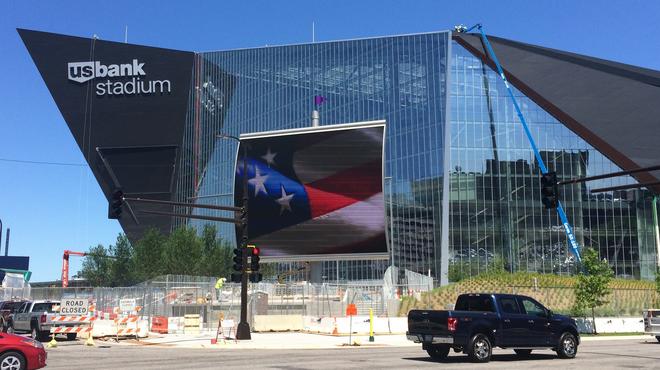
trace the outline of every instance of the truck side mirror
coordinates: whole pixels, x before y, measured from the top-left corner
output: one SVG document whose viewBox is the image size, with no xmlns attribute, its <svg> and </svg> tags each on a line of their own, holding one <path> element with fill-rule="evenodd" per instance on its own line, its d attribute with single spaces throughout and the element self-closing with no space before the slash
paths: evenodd
<svg viewBox="0 0 660 370">
<path fill-rule="evenodd" d="M 548 309 L 547 312 L 547 316 L 548 318 L 552 318 L 553 317 L 553 313 L 552 311 Z"/>
</svg>

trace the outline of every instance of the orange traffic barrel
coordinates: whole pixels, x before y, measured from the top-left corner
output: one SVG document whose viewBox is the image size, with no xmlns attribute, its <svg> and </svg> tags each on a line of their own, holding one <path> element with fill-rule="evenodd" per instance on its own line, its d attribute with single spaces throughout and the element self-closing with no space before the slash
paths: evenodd
<svg viewBox="0 0 660 370">
<path fill-rule="evenodd" d="M 164 316 L 156 316 L 152 317 L 152 324 L 151 331 L 154 332 L 162 334 L 167 334 L 168 332 L 168 318 Z"/>
</svg>

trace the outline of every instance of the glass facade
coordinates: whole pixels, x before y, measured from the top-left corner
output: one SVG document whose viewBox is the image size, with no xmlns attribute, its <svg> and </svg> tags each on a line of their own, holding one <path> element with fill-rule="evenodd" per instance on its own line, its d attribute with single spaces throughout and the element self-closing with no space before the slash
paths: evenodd
<svg viewBox="0 0 660 370">
<path fill-rule="evenodd" d="M 385 160 L 385 191 L 389 238 L 395 247 L 393 251 L 395 265 L 434 274 L 440 246 L 444 127 L 446 108 L 446 79 L 449 32 L 413 35 L 214 52 L 198 54 L 194 74 L 194 92 L 191 98 L 184 147 L 180 158 L 177 191 L 178 200 L 192 199 L 205 204 L 228 205 L 233 203 L 233 172 L 237 144 L 231 140 L 215 138 L 214 133 L 223 133 L 236 136 L 246 133 L 311 126 L 314 95 L 324 96 L 327 100 L 320 107 L 320 124 L 325 125 L 386 119 L 387 125 Z M 323 275 L 329 280 L 381 279 L 390 261 L 323 261 Z M 231 224 L 218 224 L 220 236 L 230 241 L 235 242 L 234 229 Z M 205 210 L 196 213 L 223 216 L 229 215 Z M 192 226 L 201 227 L 202 221 L 189 221 Z"/>
<path fill-rule="evenodd" d="M 539 167 L 504 85 L 499 76 L 477 58 L 457 44 L 453 42 L 450 84 L 450 138 L 449 195 L 450 200 L 449 237 L 449 280 L 484 272 L 490 268 L 503 267 L 510 271 L 532 271 L 561 274 L 575 271 L 574 257 L 568 252 L 566 234 L 555 210 L 545 210 L 541 204 Z M 652 278 L 655 265 L 655 250 L 650 193 L 643 189 L 590 194 L 591 189 L 634 183 L 632 177 L 619 177 L 560 187 L 560 198 L 580 245 L 596 248 L 611 264 L 619 277 Z M 622 170 L 616 165 L 521 93 L 514 91 L 543 159 L 550 171 L 556 171 L 560 181 L 582 176 L 592 176 Z"/>
<path fill-rule="evenodd" d="M 387 230 L 394 266 L 432 276 L 441 282 L 479 273 L 498 265 L 510 270 L 569 273 L 576 267 L 567 251 L 565 234 L 554 212 L 544 210 L 541 204 L 538 166 L 498 75 L 452 40 L 449 31 L 423 34 L 202 53 L 196 55 L 184 143 L 177 169 L 177 200 L 219 205 L 233 205 L 233 174 L 237 147 L 234 141 L 215 137 L 219 132 L 230 135 L 310 126 L 315 95 L 327 98 L 320 108 L 321 125 L 386 119 L 387 124 L 384 183 Z M 589 189 L 632 182 L 632 178 L 617 178 L 561 188 L 561 198 L 581 246 L 592 246 L 611 262 L 619 276 L 650 278 L 656 266 L 650 195 L 646 190 L 620 191 L 590 195 Z M 592 175 L 619 170 L 612 162 L 519 92 L 515 93 L 550 169 L 557 171 L 560 180 L 582 175 Z M 322 277 L 329 280 L 381 279 L 390 261 L 323 261 Z M 220 236 L 235 244 L 234 225 L 217 223 Z M 227 212 L 195 210 L 199 214 L 229 217 Z M 299 263 L 280 264 L 282 270 L 297 270 Z M 205 222 L 191 220 L 187 223 L 200 229 Z"/>
</svg>

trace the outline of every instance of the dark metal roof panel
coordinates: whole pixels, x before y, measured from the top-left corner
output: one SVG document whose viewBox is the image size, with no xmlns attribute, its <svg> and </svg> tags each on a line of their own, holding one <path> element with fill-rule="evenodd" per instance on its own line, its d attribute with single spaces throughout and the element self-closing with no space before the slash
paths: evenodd
<svg viewBox="0 0 660 370">
<path fill-rule="evenodd" d="M 19 33 L 34 62 L 105 196 L 109 198 L 112 191 L 119 184 L 129 196 L 171 200 L 176 176 L 175 164 L 182 145 L 192 78 L 194 53 L 190 52 L 143 46 L 36 31 L 19 29 Z M 136 224 L 126 209 L 118 221 L 132 242 L 138 240 L 150 226 L 169 233 L 172 223 L 172 217 L 140 214 L 140 210 L 149 209 L 171 212 L 171 207 L 134 205 L 141 223 Z M 107 65 L 140 65 L 143 71 L 132 76 L 112 75 L 108 72 L 98 77 L 94 71 L 88 80 L 78 81 L 72 77 L 72 65 L 86 64 L 93 71 L 92 62 Z M 167 90 L 141 93 L 128 92 L 120 94 L 99 94 L 99 85 L 136 84 L 157 81 L 168 86 Z M 111 178 L 110 169 L 117 179 Z M 101 155 L 106 157 L 105 164 Z"/>
</svg>

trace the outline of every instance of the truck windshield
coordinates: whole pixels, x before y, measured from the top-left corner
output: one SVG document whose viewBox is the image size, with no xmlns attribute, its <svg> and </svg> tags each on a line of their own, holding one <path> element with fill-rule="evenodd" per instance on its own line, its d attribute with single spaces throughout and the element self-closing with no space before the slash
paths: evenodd
<svg viewBox="0 0 660 370">
<path fill-rule="evenodd" d="M 59 305 L 58 303 L 52 302 L 50 303 L 35 303 L 32 312 L 40 312 L 55 313 L 56 311 L 56 307 L 60 306 Z"/>
<path fill-rule="evenodd" d="M 461 311 L 474 311 L 491 312 L 495 312 L 492 302 L 492 297 L 484 295 L 485 296 L 480 295 L 478 296 L 460 296 L 457 301 L 455 309 Z"/>
</svg>

